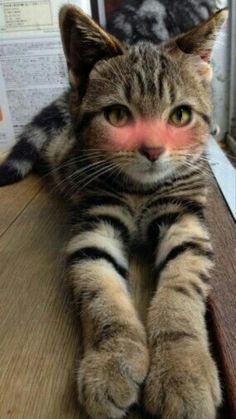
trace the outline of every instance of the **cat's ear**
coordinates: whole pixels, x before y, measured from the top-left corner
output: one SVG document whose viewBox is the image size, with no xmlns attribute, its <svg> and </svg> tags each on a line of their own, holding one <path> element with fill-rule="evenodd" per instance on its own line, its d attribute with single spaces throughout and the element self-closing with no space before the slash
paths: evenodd
<svg viewBox="0 0 236 419">
<path fill-rule="evenodd" d="M 183 53 L 188 55 L 192 60 L 198 68 L 199 73 L 205 78 L 210 79 L 212 75 L 212 69 L 211 71 L 210 61 L 214 44 L 217 36 L 225 23 L 228 17 L 228 9 L 222 9 L 217 12 L 211 17 L 207 20 L 192 30 L 173 39 L 169 44 L 170 49 L 177 50 L 177 49 Z"/>
<path fill-rule="evenodd" d="M 103 29 L 92 19 L 76 6 L 70 5 L 66 5 L 60 9 L 59 22 L 63 47 L 68 67 L 71 84 L 75 86 L 82 86 L 89 73 L 98 60 L 109 58 L 117 55 L 121 55 L 124 51 L 123 47 L 116 38 L 109 34 Z"/>
</svg>

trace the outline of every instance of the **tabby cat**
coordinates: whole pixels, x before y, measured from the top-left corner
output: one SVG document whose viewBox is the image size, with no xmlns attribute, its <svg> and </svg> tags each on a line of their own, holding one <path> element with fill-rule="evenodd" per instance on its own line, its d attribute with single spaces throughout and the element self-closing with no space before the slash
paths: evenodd
<svg viewBox="0 0 236 419">
<path fill-rule="evenodd" d="M 34 167 L 44 167 L 67 199 L 71 202 L 74 212 L 73 234 L 66 251 L 68 276 L 73 286 L 81 321 L 83 336 L 83 356 L 77 374 L 79 400 L 91 418 L 122 418 L 137 401 L 155 417 L 166 419 L 213 419 L 221 402 L 221 392 L 216 366 L 210 354 L 206 326 L 204 320 L 213 255 L 205 220 L 206 190 L 204 148 L 210 131 L 212 109 L 210 84 L 212 72 L 209 62 L 214 39 L 228 13 L 223 9 L 194 29 L 160 45 L 144 42 L 129 47 L 116 39 L 73 5 L 65 5 L 60 12 L 60 26 L 71 86 L 70 91 L 45 109 L 27 126 L 0 169 L 0 183 L 4 185 L 21 179 Z"/>
</svg>

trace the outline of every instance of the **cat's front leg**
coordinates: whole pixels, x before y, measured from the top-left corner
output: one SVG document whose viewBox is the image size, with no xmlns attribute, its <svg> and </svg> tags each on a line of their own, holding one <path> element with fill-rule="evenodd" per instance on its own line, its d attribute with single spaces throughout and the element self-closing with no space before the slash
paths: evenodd
<svg viewBox="0 0 236 419">
<path fill-rule="evenodd" d="M 119 208 L 106 212 L 106 208 L 100 205 L 96 208 L 91 208 L 82 225 L 82 229 L 71 241 L 68 247 L 68 256 L 70 275 L 73 282 L 75 297 L 79 306 L 83 335 L 84 355 L 77 374 L 79 399 L 92 419 L 120 418 L 125 416 L 130 406 L 137 401 L 139 393 L 139 387 L 145 378 L 148 370 L 148 354 L 146 342 L 146 334 L 137 316 L 129 295 L 127 249 L 127 241 L 129 234 L 128 221 L 124 216 L 124 211 L 119 218 Z"/>
<path fill-rule="evenodd" d="M 207 334 L 204 317 L 208 288 L 207 281 L 212 263 L 212 251 L 202 219 L 196 214 L 184 214 L 175 216 L 166 217 L 166 229 L 162 224 L 162 231 L 156 254 L 156 266 L 155 273 L 157 288 L 149 308 L 148 319 L 148 336 L 150 348 L 150 370 L 146 382 L 144 392 L 145 405 L 149 412 L 163 419 L 214 419 L 216 415 L 216 410 L 221 401 L 221 393 L 217 370 L 209 351 Z"/>
</svg>

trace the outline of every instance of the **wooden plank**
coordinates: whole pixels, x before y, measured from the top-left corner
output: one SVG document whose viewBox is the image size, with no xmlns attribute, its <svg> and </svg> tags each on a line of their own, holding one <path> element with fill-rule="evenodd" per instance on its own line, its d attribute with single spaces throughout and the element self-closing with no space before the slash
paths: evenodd
<svg viewBox="0 0 236 419">
<path fill-rule="evenodd" d="M 38 192 L 42 187 L 42 182 L 39 177 L 35 175 L 31 175 L 22 181 L 21 180 L 20 187 L 18 183 L 8 186 L 0 188 L 1 217 L 0 218 L 0 238 L 8 228 L 14 221 Z M 0 164 L 7 157 L 7 153 L 0 152 Z"/>
<path fill-rule="evenodd" d="M 209 198 L 208 213 L 208 220 L 216 257 L 216 267 L 212 277 L 211 286 L 212 284 L 212 290 L 209 301 L 213 327 L 217 343 L 216 351 L 220 359 L 222 380 L 225 384 L 226 395 L 229 403 L 230 417 L 236 419 L 236 232 L 235 223 L 223 198 L 217 186 L 213 182 Z"/>
<path fill-rule="evenodd" d="M 33 197 L 38 193 L 42 186 L 42 182 L 40 180 L 37 176 L 31 176 L 21 182 L 20 188 L 17 183 L 10 186 L 0 188 L 1 217 L 0 218 L 0 238 L 8 228 L 11 224 L 28 204 Z M 0 164 L 7 157 L 7 153 L 0 152 Z"/>
<path fill-rule="evenodd" d="M 76 325 L 72 322 L 73 317 L 70 312 L 61 274 L 61 247 L 67 228 L 61 202 L 57 205 L 49 200 L 46 191 L 41 191 L 30 203 L 2 237 L 0 243 L 0 258 L 1 262 L 0 283 L 1 290 L 0 297 L 1 336 L 0 367 L 1 372 L 0 385 L 0 418 L 30 418 L 39 419 L 78 418 L 75 391 L 75 361 L 78 344 L 77 340 Z M 18 183 L 18 195 L 25 188 Z M 12 190 L 9 186 L 8 193 L 11 201 Z M 3 210 L 1 205 L 1 216 Z"/>
<path fill-rule="evenodd" d="M 24 209 L 29 203 L 37 194 L 42 187 L 42 181 L 36 176 L 31 175 L 31 176 L 22 181 L 20 187 L 17 183 L 10 186 L 2 187 L 1 186 L 0 190 L 1 215 L 0 220 L 0 238 L 8 228 L 21 213 Z"/>
</svg>

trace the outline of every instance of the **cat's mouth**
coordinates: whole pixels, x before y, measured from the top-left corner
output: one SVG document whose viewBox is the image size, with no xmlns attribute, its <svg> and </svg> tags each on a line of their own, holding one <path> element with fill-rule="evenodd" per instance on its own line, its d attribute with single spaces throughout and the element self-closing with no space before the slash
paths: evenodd
<svg viewBox="0 0 236 419">
<path fill-rule="evenodd" d="M 166 156 L 162 155 L 152 161 L 143 156 L 139 154 L 139 158 L 135 162 L 133 161 L 131 165 L 127 165 L 124 169 L 125 172 L 128 177 L 136 182 L 141 183 L 154 183 L 159 180 L 165 177 L 171 176 L 174 169 L 170 161 Z"/>
<path fill-rule="evenodd" d="M 160 171 L 160 170 L 164 170 L 162 169 L 162 165 L 159 161 L 156 161 L 152 162 L 147 162 L 147 163 L 140 166 L 140 173 L 144 175 L 147 174 L 154 174 Z"/>
</svg>

